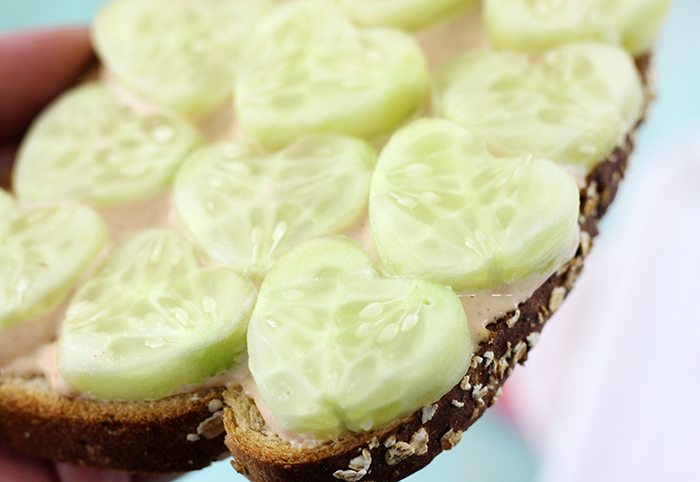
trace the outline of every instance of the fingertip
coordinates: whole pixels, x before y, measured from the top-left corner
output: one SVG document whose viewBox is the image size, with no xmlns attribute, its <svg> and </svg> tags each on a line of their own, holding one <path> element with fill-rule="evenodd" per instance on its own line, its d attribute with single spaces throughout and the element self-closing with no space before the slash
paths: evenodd
<svg viewBox="0 0 700 482">
<path fill-rule="evenodd" d="M 4 449 L 0 449 L 0 480 L 5 481 L 44 482 L 54 482 L 53 473 L 50 466 L 47 462 L 32 459 L 12 453 Z"/>
<path fill-rule="evenodd" d="M 131 477 L 128 473 L 122 472 L 104 471 L 86 467 L 81 467 L 65 464 L 57 464 L 56 471 L 60 482 L 131 482 Z"/>
</svg>

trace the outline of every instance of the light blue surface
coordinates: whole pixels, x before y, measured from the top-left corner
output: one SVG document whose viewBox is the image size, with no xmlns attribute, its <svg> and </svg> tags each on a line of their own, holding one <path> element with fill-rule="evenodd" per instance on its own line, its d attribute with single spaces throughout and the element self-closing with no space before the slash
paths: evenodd
<svg viewBox="0 0 700 482">
<path fill-rule="evenodd" d="M 700 13 L 700 0 L 675 0 L 670 16 L 655 53 L 655 67 L 659 98 L 646 125 L 638 139 L 638 149 L 631 178 L 661 168 L 650 160 L 664 158 L 658 154 L 693 138 L 700 140 Z M 528 482 L 533 480 L 535 468 L 533 458 L 505 424 L 491 413 L 483 418 L 465 435 L 463 443 L 454 450 L 441 456 L 427 469 L 409 478 L 409 482 Z M 88 23 L 104 0 L 0 0 L 0 33 L 41 26 Z M 242 477 L 234 475 L 229 463 L 225 460 L 208 469 L 182 477 L 180 482 L 244 481 Z M 626 209 L 623 197 L 606 221 L 608 230 L 621 220 Z M 635 182 L 628 182 L 631 189 Z"/>
<path fill-rule="evenodd" d="M 633 211 L 638 198 L 637 187 L 645 185 L 641 178 L 655 175 L 667 166 L 662 161 L 677 151 L 686 147 L 691 143 L 700 141 L 700 24 L 700 0 L 673 0 L 672 7 L 655 49 L 653 59 L 653 81 L 657 97 L 651 108 L 648 118 L 636 138 L 636 148 L 622 188 L 610 210 L 604 219 L 601 227 L 605 237 L 616 236 L 624 231 L 623 225 L 633 218 L 627 214 Z"/>
<path fill-rule="evenodd" d="M 105 0 L 0 0 L 0 31 L 13 31 L 44 26 L 67 25 L 72 25 L 89 23 Z"/>
<path fill-rule="evenodd" d="M 666 25 L 662 32 L 654 58 L 654 62 L 658 99 L 654 105 L 648 125 L 640 142 L 640 147 L 667 148 L 667 143 L 674 144 L 689 135 L 697 136 L 700 131 L 700 0 L 675 0 Z M 654 153 L 645 149 L 640 149 L 645 155 L 640 156 L 646 159 L 654 157 Z"/>
</svg>

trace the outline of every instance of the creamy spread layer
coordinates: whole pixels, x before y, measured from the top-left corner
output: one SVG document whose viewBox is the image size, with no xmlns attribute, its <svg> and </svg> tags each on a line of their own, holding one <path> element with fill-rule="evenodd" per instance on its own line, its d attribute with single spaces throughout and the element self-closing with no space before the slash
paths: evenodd
<svg viewBox="0 0 700 482">
<path fill-rule="evenodd" d="M 4 330 L 0 334 L 0 372 L 20 374 L 16 372 L 16 368 L 13 364 L 14 360 L 24 357 L 38 349 L 53 342 L 56 338 L 59 326 L 65 310 L 65 305 L 63 308 L 35 320 L 17 325 Z M 38 370 L 38 373 L 43 373 L 43 370 Z"/>
</svg>

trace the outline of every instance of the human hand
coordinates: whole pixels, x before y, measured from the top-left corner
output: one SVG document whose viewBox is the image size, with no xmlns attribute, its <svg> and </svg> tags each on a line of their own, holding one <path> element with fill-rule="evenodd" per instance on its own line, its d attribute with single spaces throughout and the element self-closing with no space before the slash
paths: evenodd
<svg viewBox="0 0 700 482">
<path fill-rule="evenodd" d="M 125 473 L 103 471 L 90 468 L 78 467 L 65 464 L 53 464 L 49 462 L 37 460 L 13 453 L 0 447 L 0 479 L 4 482 L 167 482 L 173 480 L 175 476 L 131 476 Z"/>
<path fill-rule="evenodd" d="M 65 29 L 0 36 L 0 186 L 9 188 L 10 169 L 20 140 L 32 120 L 41 109 L 63 91 L 75 83 L 94 57 L 90 44 L 89 33 L 84 29 Z M 36 460 L 0 448 L 0 481 L 7 482 L 162 482 L 173 480 L 174 476 L 136 477 L 123 473 L 102 471 Z"/>
</svg>

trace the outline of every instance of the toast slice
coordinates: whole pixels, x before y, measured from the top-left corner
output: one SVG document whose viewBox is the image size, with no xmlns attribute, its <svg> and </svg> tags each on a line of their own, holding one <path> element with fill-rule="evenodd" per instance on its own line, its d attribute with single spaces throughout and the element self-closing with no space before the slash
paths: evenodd
<svg viewBox="0 0 700 482">
<path fill-rule="evenodd" d="M 581 192 L 581 244 L 575 256 L 514 311 L 489 324 L 491 335 L 477 349 L 467 376 L 437 403 L 385 428 L 364 434 L 355 434 L 313 449 L 296 449 L 269 431 L 254 403 L 237 387 L 220 387 L 152 402 L 124 403 L 65 398 L 51 390 L 43 378 L 0 377 L 0 444 L 36 457 L 82 465 L 140 473 L 163 473 L 185 471 L 203 467 L 220 457 L 228 448 L 234 457 L 233 467 L 254 481 L 398 481 L 427 465 L 438 454 L 455 446 L 463 433 L 498 397 L 501 387 L 516 364 L 525 361 L 544 324 L 565 298 L 582 269 L 584 260 L 598 231 L 597 225 L 614 199 L 634 144 L 634 132 L 630 132 L 625 142 L 593 170 Z M 652 99 L 648 70 L 650 57 L 644 56 L 637 61 L 647 89 L 647 103 Z"/>
</svg>

